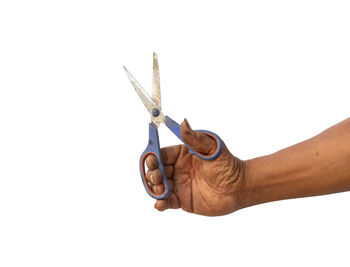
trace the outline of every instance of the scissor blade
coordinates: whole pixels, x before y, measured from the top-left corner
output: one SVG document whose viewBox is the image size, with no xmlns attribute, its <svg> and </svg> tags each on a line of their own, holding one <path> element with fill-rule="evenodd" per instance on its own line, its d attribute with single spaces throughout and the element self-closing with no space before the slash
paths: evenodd
<svg viewBox="0 0 350 267">
<path fill-rule="evenodd" d="M 152 109 L 157 105 L 148 94 L 137 81 L 133 76 L 126 68 L 127 67 L 123 66 L 126 73 L 128 77 L 136 92 L 145 106 L 151 115 L 152 113 Z"/>
<path fill-rule="evenodd" d="M 158 61 L 158 57 L 156 53 L 154 51 L 153 53 L 153 71 L 152 96 L 153 101 L 157 104 L 160 109 L 161 107 L 161 100 L 160 83 L 159 66 Z"/>
</svg>

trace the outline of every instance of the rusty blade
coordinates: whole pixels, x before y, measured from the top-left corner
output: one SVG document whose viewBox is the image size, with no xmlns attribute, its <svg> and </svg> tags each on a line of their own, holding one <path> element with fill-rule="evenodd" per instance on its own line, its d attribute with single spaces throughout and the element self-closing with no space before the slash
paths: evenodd
<svg viewBox="0 0 350 267">
<path fill-rule="evenodd" d="M 160 123 L 165 123 L 165 117 L 163 113 L 161 111 L 156 102 L 150 97 L 146 91 L 137 81 L 131 73 L 127 70 L 125 66 L 123 66 L 124 69 L 131 83 L 139 97 L 150 114 L 151 115 L 151 119 L 153 123 L 156 127 L 158 127 Z M 151 114 L 154 109 L 158 109 L 159 111 L 159 115 L 155 117 Z"/>
<path fill-rule="evenodd" d="M 160 86 L 160 82 L 159 67 L 157 54 L 154 51 L 153 53 L 153 73 L 152 92 L 152 97 L 153 101 L 157 104 L 160 109 L 161 109 L 161 97 Z"/>
<path fill-rule="evenodd" d="M 127 70 L 125 66 L 123 66 L 126 73 L 128 77 L 136 92 L 145 106 L 149 113 L 152 113 L 152 109 L 154 105 L 154 101 L 152 99 L 148 94 L 137 81 L 131 73 Z"/>
</svg>

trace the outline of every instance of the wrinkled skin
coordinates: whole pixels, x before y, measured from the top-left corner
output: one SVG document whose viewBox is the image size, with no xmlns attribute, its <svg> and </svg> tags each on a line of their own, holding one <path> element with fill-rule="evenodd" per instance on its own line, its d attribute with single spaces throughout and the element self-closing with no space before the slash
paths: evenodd
<svg viewBox="0 0 350 267">
<path fill-rule="evenodd" d="M 240 160 L 232 155 L 224 144 L 222 152 L 215 160 L 204 161 L 193 155 L 189 154 L 188 149 L 185 145 L 179 145 L 162 148 L 162 158 L 165 171 L 170 187 L 171 192 L 166 200 L 158 200 L 155 204 L 155 208 L 161 211 L 171 208 L 176 209 L 181 208 L 185 211 L 202 215 L 215 216 L 228 214 L 240 208 L 241 195 L 243 191 L 245 170 L 245 162 Z M 192 130 L 187 121 L 185 119 L 181 126 L 181 134 L 184 140 L 196 151 L 208 155 L 214 153 L 216 146 L 215 140 L 204 134 Z M 164 187 L 162 183 L 162 178 L 157 161 L 153 155 L 149 155 L 146 160 L 148 168 L 146 179 L 150 182 L 153 193 L 159 194 L 164 191 Z"/>
<path fill-rule="evenodd" d="M 242 161 L 231 155 L 225 145 L 220 156 L 214 160 L 208 161 L 202 160 L 189 154 L 187 147 L 183 145 L 163 148 L 162 153 L 166 175 L 171 187 L 171 193 L 167 199 L 157 201 L 155 207 L 161 211 L 170 208 L 181 208 L 186 211 L 198 214 L 212 216 L 228 214 L 238 209 L 272 201 L 301 197 L 314 196 L 339 192 L 350 191 L 350 118 L 339 123 L 310 139 L 279 151 L 275 153 L 246 161 Z M 215 140 L 203 134 L 192 130 L 186 120 L 181 124 L 181 134 L 183 138 L 195 151 L 209 155 L 215 152 L 216 147 Z M 146 159 L 149 169 L 146 177 L 152 184 L 153 191 L 158 194 L 164 191 L 160 172 L 157 168 L 157 161 L 151 156 Z"/>
</svg>

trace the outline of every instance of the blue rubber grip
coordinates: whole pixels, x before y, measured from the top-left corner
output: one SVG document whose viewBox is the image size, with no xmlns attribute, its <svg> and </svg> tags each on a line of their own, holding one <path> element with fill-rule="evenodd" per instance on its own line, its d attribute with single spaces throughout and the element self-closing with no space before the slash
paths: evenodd
<svg viewBox="0 0 350 267">
<path fill-rule="evenodd" d="M 166 116 L 166 121 L 165 123 L 168 128 L 188 147 L 189 151 L 189 153 L 194 155 L 204 160 L 212 160 L 217 158 L 220 154 L 222 150 L 223 144 L 221 140 L 215 133 L 205 130 L 196 130 L 209 136 L 215 140 L 216 142 L 216 151 L 212 154 L 208 155 L 202 154 L 193 150 L 183 139 L 180 132 L 180 125 L 171 119 L 170 117 Z"/>
<path fill-rule="evenodd" d="M 153 198 L 158 199 L 164 199 L 168 197 L 169 193 L 169 186 L 165 175 L 164 168 L 162 162 L 160 147 L 159 142 L 158 130 L 150 123 L 149 126 L 149 142 L 145 150 L 142 154 L 140 158 L 140 170 L 142 181 L 147 193 Z M 162 175 L 162 179 L 165 191 L 161 194 L 155 194 L 151 189 L 146 179 L 145 162 L 146 158 L 151 154 L 153 154 L 157 159 L 158 163 L 158 167 Z"/>
</svg>

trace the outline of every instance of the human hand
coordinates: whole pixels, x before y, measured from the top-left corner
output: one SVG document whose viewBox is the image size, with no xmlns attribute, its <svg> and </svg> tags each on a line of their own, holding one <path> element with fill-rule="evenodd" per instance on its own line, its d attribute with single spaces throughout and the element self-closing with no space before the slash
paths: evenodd
<svg viewBox="0 0 350 267">
<path fill-rule="evenodd" d="M 170 208 L 175 209 L 181 208 L 187 212 L 210 216 L 224 215 L 233 212 L 241 207 L 241 201 L 245 177 L 245 170 L 246 166 L 245 162 L 233 156 L 224 144 L 221 154 L 214 160 L 207 161 L 190 154 L 186 145 L 179 145 L 162 148 L 161 152 L 165 172 L 171 191 L 167 199 L 156 201 L 155 206 L 160 212 Z M 185 142 L 191 146 L 194 150 L 203 154 L 209 155 L 215 152 L 216 146 L 215 140 L 205 134 L 192 130 L 186 119 L 185 119 L 180 128 L 181 135 Z M 146 158 L 146 163 L 149 168 L 146 175 L 146 179 L 150 184 L 152 191 L 157 194 L 161 194 L 164 190 L 161 173 L 158 167 L 158 163 L 155 156 L 151 155 Z"/>
</svg>

